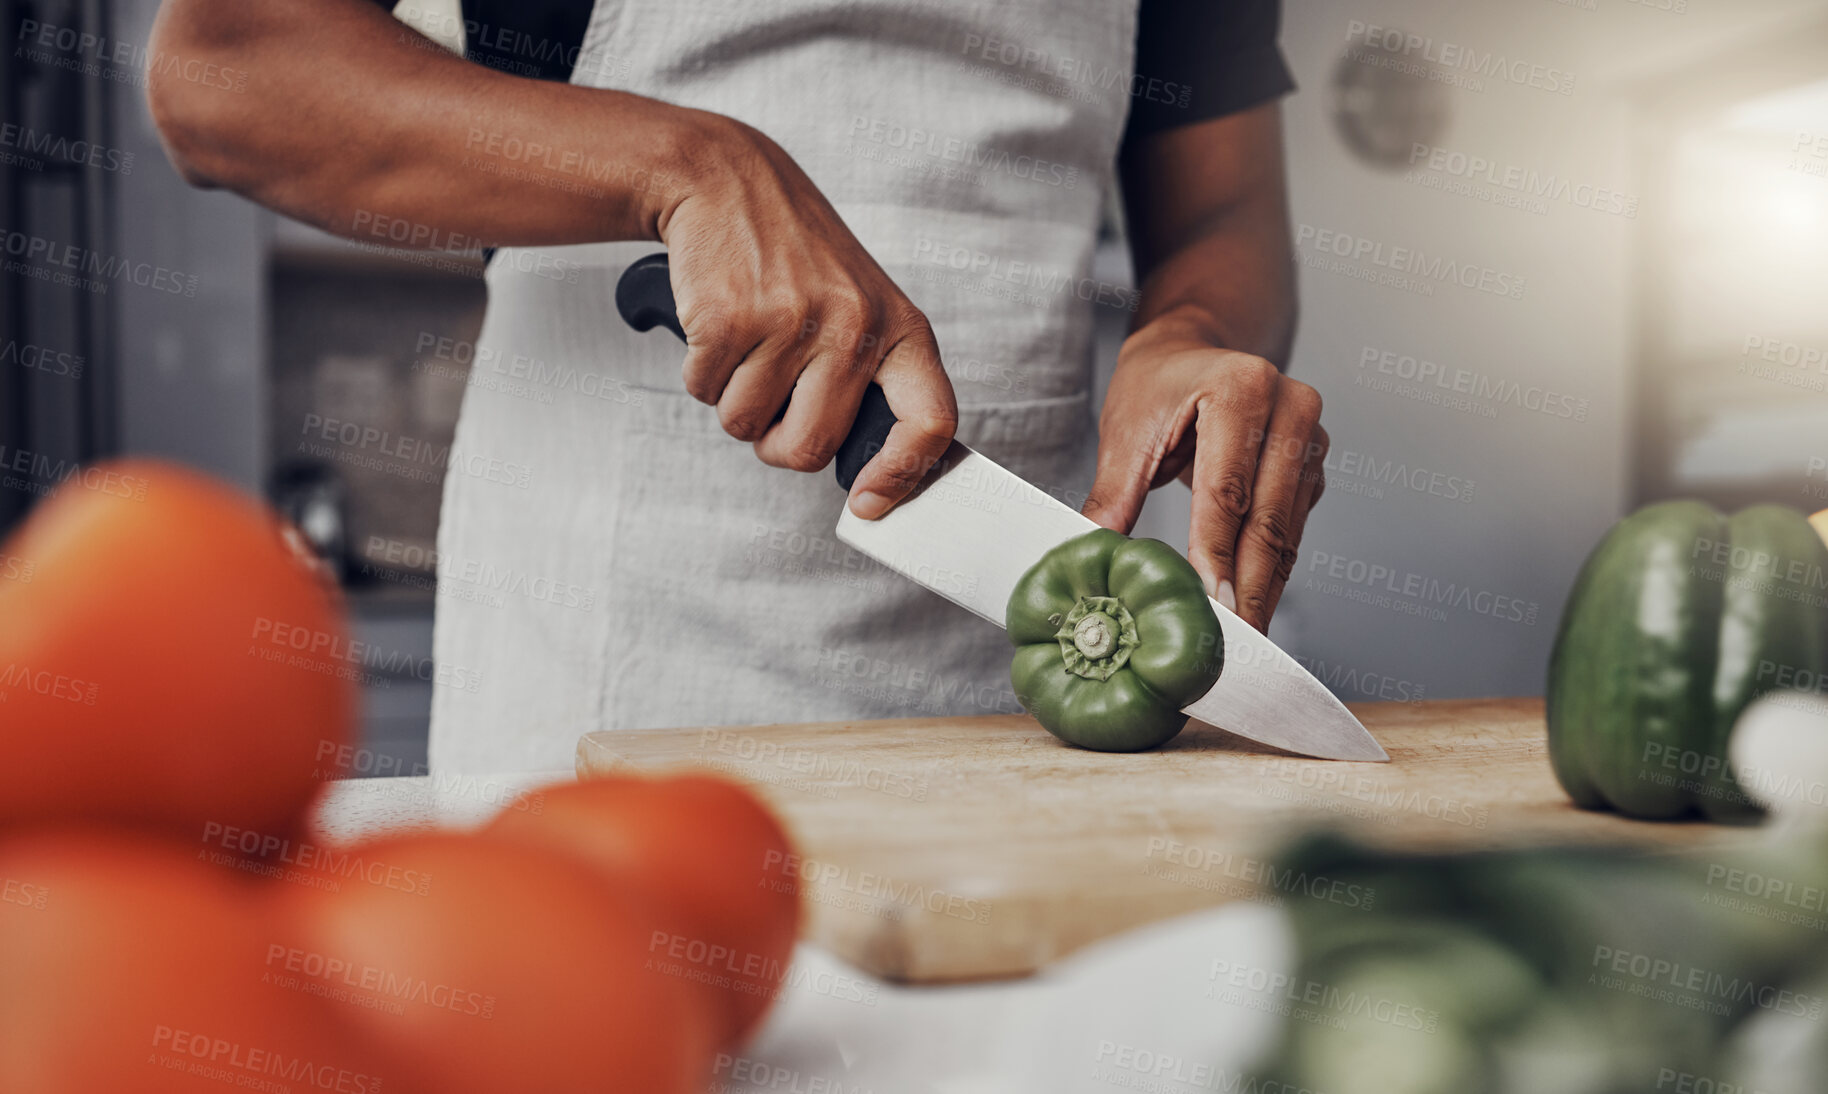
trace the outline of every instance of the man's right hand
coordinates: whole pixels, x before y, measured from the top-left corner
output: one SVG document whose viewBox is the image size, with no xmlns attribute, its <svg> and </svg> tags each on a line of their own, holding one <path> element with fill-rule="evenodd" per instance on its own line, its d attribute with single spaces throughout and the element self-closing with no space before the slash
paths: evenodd
<svg viewBox="0 0 1828 1094">
<path fill-rule="evenodd" d="M 829 463 L 847 435 L 869 381 L 878 382 L 898 420 L 885 447 L 858 475 L 849 503 L 856 516 L 874 520 L 909 493 L 950 444 L 957 422 L 956 402 L 928 322 L 869 255 L 809 178 L 775 142 L 753 128 L 723 117 L 706 115 L 710 138 L 687 157 L 685 193 L 659 214 L 658 229 L 668 248 L 679 316 L 689 344 L 683 372 L 687 391 L 716 408 L 723 427 L 732 437 L 751 442 L 763 463 L 801 471 L 818 471 Z"/>
<path fill-rule="evenodd" d="M 723 426 L 770 464 L 809 471 L 824 467 L 844 439 L 872 375 L 898 418 L 887 445 L 857 476 L 850 503 L 857 515 L 873 519 L 906 495 L 945 450 L 956 423 L 956 404 L 927 321 L 868 255 L 809 179 L 772 140 L 731 119 L 623 92 L 513 76 L 463 60 L 397 22 L 373 0 L 318 0 L 311 4 L 255 4 L 242 0 L 163 0 L 149 47 L 153 55 L 217 65 L 239 77 L 236 91 L 179 77 L 179 66 L 156 66 L 148 73 L 151 109 L 172 162 L 195 185 L 224 187 L 310 224 L 366 242 L 401 243 L 397 234 L 376 240 L 376 225 L 410 226 L 412 246 L 537 246 L 658 239 L 668 244 L 675 294 L 689 346 L 685 372 L 688 391 L 717 407 Z M 576 164 L 611 168 L 580 186 Z"/>
</svg>

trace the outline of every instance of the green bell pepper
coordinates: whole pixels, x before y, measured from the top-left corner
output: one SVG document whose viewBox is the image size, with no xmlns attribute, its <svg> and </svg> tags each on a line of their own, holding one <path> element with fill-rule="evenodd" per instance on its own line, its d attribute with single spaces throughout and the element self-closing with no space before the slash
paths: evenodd
<svg viewBox="0 0 1828 1094">
<path fill-rule="evenodd" d="M 1735 721 L 1752 700 L 1793 680 L 1815 681 L 1828 671 L 1828 614 L 1822 602 L 1828 587 L 1828 549 L 1803 514 L 1777 505 L 1756 505 L 1728 517 L 1697 501 L 1670 501 L 1646 507 L 1616 525 L 1588 558 L 1570 595 L 1551 655 L 1547 691 L 1548 748 L 1556 778 L 1578 806 L 1645 818 L 1672 818 L 1698 811 L 1713 820 L 1750 820 L 1762 811 L 1737 784 L 1727 764 L 1727 746 Z"/>
<path fill-rule="evenodd" d="M 1017 648 L 1010 674 L 1016 697 L 1047 730 L 1072 745 L 1099 751 L 1139 751 L 1155 747 L 1174 737 L 1187 721 L 1180 709 L 1204 695 L 1220 677 L 1225 649 L 1219 621 L 1192 566 L 1169 545 L 1100 528 L 1067 541 L 1046 553 L 1014 586 L 1007 610 L 1007 632 Z"/>
</svg>

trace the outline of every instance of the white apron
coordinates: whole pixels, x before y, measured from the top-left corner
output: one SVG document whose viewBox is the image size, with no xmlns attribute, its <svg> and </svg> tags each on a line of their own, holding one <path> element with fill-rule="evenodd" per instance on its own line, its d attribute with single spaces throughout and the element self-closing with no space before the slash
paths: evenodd
<svg viewBox="0 0 1828 1094">
<path fill-rule="evenodd" d="M 631 243 L 498 251 L 488 271 L 489 305 L 443 491 L 430 762 L 440 772 L 569 768 L 579 734 L 595 730 L 1015 712 L 1004 632 L 837 543 L 832 531 L 846 496 L 830 476 L 771 469 L 720 429 L 715 411 L 683 393 L 681 344 L 663 330 L 636 335 L 618 319 L 612 293 L 623 268 L 658 245 Z M 1100 208 L 1127 113 L 1136 5 L 1105 0 L 894 0 L 602 0 L 593 12 L 573 80 L 731 115 L 772 136 L 807 171 L 872 255 L 930 320 L 961 407 L 959 439 L 1076 506 L 1090 482 L 1096 441 L 1089 394 L 1094 307 L 1128 307 L 1128 293 L 1090 280 Z M 579 164 L 581 185 L 616 167 Z"/>
</svg>

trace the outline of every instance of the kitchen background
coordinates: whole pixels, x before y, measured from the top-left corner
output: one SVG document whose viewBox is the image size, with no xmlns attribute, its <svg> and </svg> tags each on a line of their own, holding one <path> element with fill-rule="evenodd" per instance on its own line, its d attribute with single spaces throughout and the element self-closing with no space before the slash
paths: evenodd
<svg viewBox="0 0 1828 1094">
<path fill-rule="evenodd" d="M 1303 315 L 1290 372 L 1322 391 L 1332 443 L 1328 496 L 1315 513 L 1273 635 L 1348 700 L 1539 693 L 1560 604 L 1587 549 L 1623 510 L 1670 495 L 1828 507 L 1828 4 L 1787 0 L 1302 0 L 1285 5 L 1282 42 L 1301 89 L 1284 104 Z M 120 453 L 165 454 L 267 494 L 293 514 L 342 571 L 360 633 L 401 670 L 367 687 L 366 732 L 374 772 L 412 772 L 425 756 L 440 478 L 485 301 L 480 260 L 357 248 L 228 196 L 189 189 L 164 159 L 144 103 L 143 46 L 155 6 L 148 0 L 0 1 L 10 40 L 0 59 L 0 206 L 8 267 L 0 285 L 0 528 L 14 522 L 70 463 Z M 125 272 L 99 286 L 50 283 L 29 250 L 76 246 Z M 325 421 L 356 422 L 392 439 L 385 455 L 356 463 L 312 445 L 306 434 Z M 1137 532 L 1185 545 L 1188 494 L 1175 484 L 1154 495 Z M 449 40 L 461 27 L 455 1 L 405 0 L 396 13 Z M 1107 281 L 1129 277 L 1116 223 L 1098 260 Z M 1114 358 L 1124 314 L 1101 308 L 1103 368 Z"/>
</svg>

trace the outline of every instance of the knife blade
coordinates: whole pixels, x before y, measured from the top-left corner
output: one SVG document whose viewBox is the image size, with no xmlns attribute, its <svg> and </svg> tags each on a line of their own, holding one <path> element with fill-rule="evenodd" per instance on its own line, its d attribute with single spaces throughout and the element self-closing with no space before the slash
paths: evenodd
<svg viewBox="0 0 1828 1094">
<path fill-rule="evenodd" d="M 1016 582 L 1046 551 L 1099 525 L 956 439 L 912 493 L 882 517 L 868 522 L 843 509 L 836 526 L 837 539 L 1001 628 L 1006 625 L 1005 609 Z M 1225 657 L 1219 680 L 1205 695 L 1182 710 L 1196 721 L 1290 752 L 1326 759 L 1385 763 L 1390 758 L 1373 736 L 1327 688 L 1291 656 L 1227 608 L 1209 599 L 1225 637 Z M 617 306 L 625 321 L 640 331 L 663 325 L 683 339 L 672 296 L 666 255 L 651 255 L 630 266 L 618 284 Z M 858 471 L 881 446 L 895 420 L 879 387 L 872 383 L 850 433 L 835 460 L 839 483 L 848 491 Z"/>
</svg>

